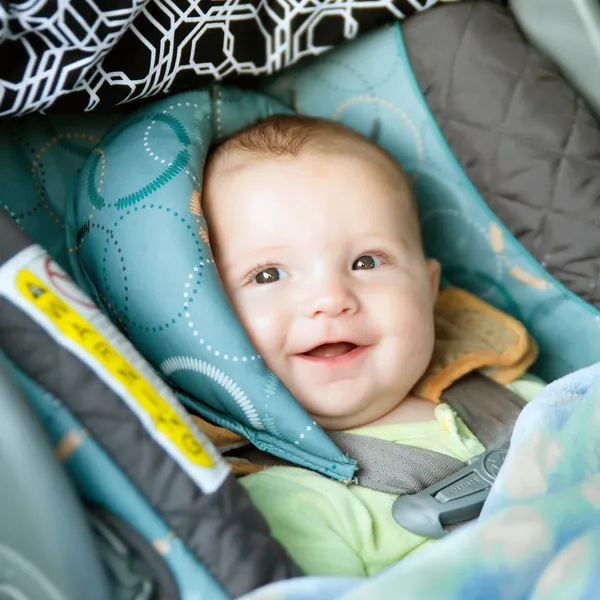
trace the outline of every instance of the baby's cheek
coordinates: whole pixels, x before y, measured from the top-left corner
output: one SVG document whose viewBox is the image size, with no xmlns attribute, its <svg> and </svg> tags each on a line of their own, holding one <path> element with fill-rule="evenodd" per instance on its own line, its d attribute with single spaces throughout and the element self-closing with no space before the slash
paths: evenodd
<svg viewBox="0 0 600 600">
<path fill-rule="evenodd" d="M 416 351 L 421 355 L 425 354 L 428 362 L 433 349 L 434 337 L 434 327 L 433 312 L 424 302 L 415 306 L 412 312 L 413 317 L 410 321 L 410 336 Z"/>
<path fill-rule="evenodd" d="M 396 338 L 404 361 L 408 361 L 416 370 L 426 367 L 429 363 L 433 349 L 434 337 L 433 314 L 427 303 L 422 301 L 418 298 L 406 297 L 399 301 L 391 314 L 395 314 L 395 317 L 390 324 L 390 328 Z"/>
<path fill-rule="evenodd" d="M 277 307 L 277 304 L 264 298 L 240 298 L 234 305 L 237 313 L 251 340 L 258 351 L 265 360 L 270 361 L 281 347 L 284 331 L 284 319 Z"/>
</svg>

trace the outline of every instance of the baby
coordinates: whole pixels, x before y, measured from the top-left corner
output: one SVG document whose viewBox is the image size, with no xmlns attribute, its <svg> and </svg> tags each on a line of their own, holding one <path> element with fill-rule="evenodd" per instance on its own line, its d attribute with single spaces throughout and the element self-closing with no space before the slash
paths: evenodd
<svg viewBox="0 0 600 600">
<path fill-rule="evenodd" d="M 431 362 L 434 345 L 434 307 L 440 279 L 440 263 L 425 256 L 420 233 L 417 207 L 408 178 L 390 154 L 365 137 L 338 123 L 296 115 L 277 115 L 261 121 L 224 142 L 211 155 L 206 165 L 203 204 L 216 264 L 232 303 L 262 358 L 323 429 L 348 431 L 440 452 L 465 461 L 485 450 L 448 405 L 426 401 L 410 393 Z M 308 575 L 370 575 L 399 560 L 427 540 L 401 528 L 392 518 L 391 507 L 396 496 L 353 485 L 347 486 L 310 471 L 291 467 L 275 467 L 241 479 L 275 536 Z M 516 382 L 511 389 L 530 398 L 541 384 Z"/>
</svg>

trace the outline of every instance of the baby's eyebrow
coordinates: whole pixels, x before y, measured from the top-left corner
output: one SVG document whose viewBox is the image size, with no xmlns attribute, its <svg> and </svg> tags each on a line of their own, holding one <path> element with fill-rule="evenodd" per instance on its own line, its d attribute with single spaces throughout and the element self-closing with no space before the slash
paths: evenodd
<svg viewBox="0 0 600 600">
<path fill-rule="evenodd" d="M 244 263 L 262 262 L 276 259 L 278 254 L 284 250 L 287 246 L 277 245 L 270 245 L 268 246 L 258 246 L 249 250 L 246 250 L 240 260 L 239 258 L 221 261 L 221 266 L 226 269 L 234 268 L 240 268 L 240 263 Z"/>
<path fill-rule="evenodd" d="M 402 246 L 407 245 L 407 235 L 394 236 L 390 236 L 379 232 L 377 233 L 361 233 L 358 239 L 362 243 L 377 243 L 393 245 L 397 244 Z"/>
<path fill-rule="evenodd" d="M 380 232 L 367 232 L 360 234 L 360 239 L 363 240 L 371 240 L 371 239 L 379 241 L 387 241 L 391 242 L 396 241 L 386 236 Z"/>
<path fill-rule="evenodd" d="M 267 245 L 263 246 L 256 246 L 249 249 L 246 248 L 242 257 L 243 261 L 250 260 L 256 260 L 257 258 L 261 260 L 273 260 L 277 258 L 277 255 L 286 250 L 288 246 L 280 245 Z"/>
<path fill-rule="evenodd" d="M 254 249 L 252 249 L 251 253 L 265 253 L 267 254 L 282 251 L 287 247 L 284 245 L 267 245 L 265 246 L 259 246 Z"/>
</svg>

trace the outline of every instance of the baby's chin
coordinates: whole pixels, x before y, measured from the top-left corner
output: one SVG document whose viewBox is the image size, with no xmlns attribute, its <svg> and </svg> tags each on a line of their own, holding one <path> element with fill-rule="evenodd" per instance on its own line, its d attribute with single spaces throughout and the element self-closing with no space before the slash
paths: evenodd
<svg viewBox="0 0 600 600">
<path fill-rule="evenodd" d="M 409 392 L 403 389 L 399 389 L 377 398 L 377 394 L 356 394 L 356 389 L 353 393 L 341 394 L 303 394 L 299 393 L 296 397 L 300 403 L 314 419 L 319 426 L 326 430 L 337 431 L 353 429 L 368 425 L 381 418 L 397 407 Z"/>
<path fill-rule="evenodd" d="M 314 420 L 323 430 L 332 432 L 337 431 L 346 431 L 360 428 L 366 426 L 372 421 L 363 418 L 359 415 L 322 416 L 311 413 L 311 415 Z"/>
</svg>

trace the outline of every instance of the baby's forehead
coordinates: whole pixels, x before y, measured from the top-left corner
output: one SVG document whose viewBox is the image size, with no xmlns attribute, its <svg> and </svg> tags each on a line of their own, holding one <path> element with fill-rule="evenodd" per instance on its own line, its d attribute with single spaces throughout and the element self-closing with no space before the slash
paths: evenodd
<svg viewBox="0 0 600 600">
<path fill-rule="evenodd" d="M 305 143 L 297 153 L 274 153 L 267 148 L 255 147 L 249 149 L 236 145 L 235 139 L 218 148 L 209 158 L 205 172 L 205 177 L 234 173 L 247 167 L 265 163 L 274 168 L 284 163 L 291 169 L 296 165 L 298 169 L 303 168 L 303 159 L 307 157 L 318 157 L 323 159 L 324 163 L 334 162 L 338 165 L 359 160 L 361 163 L 379 167 L 381 177 L 393 179 L 394 183 L 404 187 L 409 191 L 411 187 L 407 177 L 400 165 L 389 155 L 385 151 L 369 141 L 352 136 L 341 136 L 336 139 L 327 140 L 318 138 L 313 141 Z"/>
<path fill-rule="evenodd" d="M 295 183 L 301 186 L 305 172 L 311 175 L 316 171 L 335 177 L 336 172 L 341 191 L 355 184 L 359 178 L 365 187 L 372 185 L 374 194 L 383 187 L 400 205 L 405 205 L 416 213 L 416 205 L 411 184 L 406 174 L 395 160 L 384 152 L 351 139 L 349 144 L 342 148 L 305 145 L 297 155 L 277 155 L 261 149 L 248 150 L 234 146 L 224 148 L 209 161 L 204 174 L 205 194 L 210 191 L 212 196 L 220 195 L 223 186 L 241 176 L 246 183 L 251 181 L 254 186 L 268 185 L 270 181 L 282 172 L 293 177 L 296 173 L 300 179 Z M 373 195 L 367 194 L 363 199 L 368 204 Z"/>
<path fill-rule="evenodd" d="M 268 214 L 273 218 L 278 215 L 280 231 L 294 229 L 297 225 L 295 218 L 311 217 L 314 221 L 313 231 L 319 230 L 318 224 L 343 212 L 350 211 L 361 215 L 360 221 L 368 228 L 382 227 L 382 223 L 393 226 L 396 232 L 411 231 L 419 226 L 413 204 L 412 192 L 402 172 L 396 174 L 394 166 L 379 162 L 374 157 L 348 153 L 328 155 L 306 149 L 297 157 L 275 157 L 259 153 L 236 150 L 222 157 L 222 161 L 212 173 L 216 180 L 207 190 L 214 216 L 218 211 L 222 220 L 230 220 L 246 212 Z M 360 168 L 374 163 L 376 168 Z M 215 204 L 221 204 L 224 210 L 219 210 Z M 333 229 L 328 227 L 327 234 L 331 234 Z"/>
</svg>

